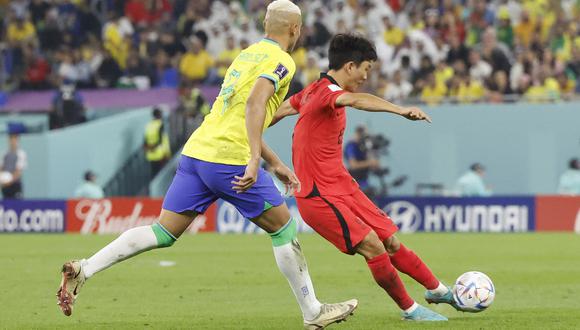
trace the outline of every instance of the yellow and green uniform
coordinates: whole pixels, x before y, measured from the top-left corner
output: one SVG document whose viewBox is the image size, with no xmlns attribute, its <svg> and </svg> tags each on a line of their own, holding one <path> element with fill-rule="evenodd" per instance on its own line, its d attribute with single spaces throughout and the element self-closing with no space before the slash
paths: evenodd
<svg viewBox="0 0 580 330">
<path fill-rule="evenodd" d="M 275 89 L 275 93 L 268 101 L 266 107 L 266 115 L 263 130 L 268 127 L 277 109 L 287 94 L 290 82 L 296 70 L 294 61 L 290 55 L 280 48 L 279 43 L 266 38 L 242 51 L 228 69 L 219 94 L 214 103 L 211 110 L 200 127 L 191 135 L 181 154 L 207 162 L 234 165 L 246 165 L 250 158 L 250 150 L 245 122 L 246 102 L 257 79 L 261 77 L 273 82 Z"/>
</svg>

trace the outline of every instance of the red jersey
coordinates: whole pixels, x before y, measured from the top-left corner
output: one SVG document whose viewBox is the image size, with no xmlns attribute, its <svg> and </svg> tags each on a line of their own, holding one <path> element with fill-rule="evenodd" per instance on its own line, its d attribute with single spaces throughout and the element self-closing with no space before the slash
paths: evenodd
<svg viewBox="0 0 580 330">
<path fill-rule="evenodd" d="M 358 185 L 344 166 L 342 154 L 343 146 L 343 139 L 346 123 L 345 107 L 336 107 L 335 102 L 338 97 L 345 92 L 332 77 L 322 73 L 320 79 L 310 84 L 303 90 L 289 99 L 293 108 L 299 112 L 299 117 L 294 130 L 292 149 L 292 157 L 294 169 L 302 185 L 301 192 L 295 193 L 295 197 L 306 197 L 318 195 L 326 196 L 341 195 L 350 195 L 358 189 Z"/>
</svg>

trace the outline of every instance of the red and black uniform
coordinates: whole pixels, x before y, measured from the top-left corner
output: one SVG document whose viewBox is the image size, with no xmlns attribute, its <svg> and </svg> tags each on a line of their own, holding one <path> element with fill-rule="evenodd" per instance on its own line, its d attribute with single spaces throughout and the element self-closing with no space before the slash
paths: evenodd
<svg viewBox="0 0 580 330">
<path fill-rule="evenodd" d="M 345 92 L 332 77 L 323 73 L 319 79 L 308 86 L 301 92 L 291 97 L 290 102 L 293 108 L 299 112 L 299 117 L 294 131 L 292 148 L 294 169 L 302 185 L 301 193 L 295 193 L 299 210 L 303 218 L 313 229 L 343 252 L 354 255 L 354 249 L 371 230 L 375 231 L 382 241 L 397 232 L 397 227 L 387 215 L 370 201 L 344 166 L 342 157 L 343 139 L 346 123 L 345 107 L 335 107 L 336 99 Z"/>
</svg>

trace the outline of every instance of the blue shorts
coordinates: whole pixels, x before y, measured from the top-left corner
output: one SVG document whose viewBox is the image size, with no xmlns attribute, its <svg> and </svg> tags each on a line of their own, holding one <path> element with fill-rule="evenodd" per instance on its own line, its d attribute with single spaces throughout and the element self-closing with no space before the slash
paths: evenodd
<svg viewBox="0 0 580 330">
<path fill-rule="evenodd" d="M 204 213 L 211 204 L 220 198 L 232 204 L 245 218 L 252 219 L 258 217 L 270 206 L 278 206 L 284 203 L 284 199 L 274 183 L 271 176 L 263 168 L 259 169 L 257 182 L 247 191 L 239 194 L 234 191 L 232 181 L 236 181 L 234 176 L 243 176 L 246 166 L 220 164 L 203 161 L 183 155 L 181 155 L 176 173 L 163 201 L 163 209 L 169 210 L 178 213 L 189 211 Z"/>
</svg>

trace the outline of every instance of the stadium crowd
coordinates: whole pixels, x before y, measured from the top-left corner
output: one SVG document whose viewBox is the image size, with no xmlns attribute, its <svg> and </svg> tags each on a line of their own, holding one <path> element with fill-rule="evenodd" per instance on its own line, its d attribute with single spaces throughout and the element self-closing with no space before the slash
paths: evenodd
<svg viewBox="0 0 580 330">
<path fill-rule="evenodd" d="M 580 0 L 492 0 L 485 1 L 463 0 L 315 0 L 295 2 L 302 8 L 304 24 L 302 36 L 292 54 L 297 66 L 293 91 L 316 79 L 327 64 L 326 54 L 328 41 L 334 33 L 358 32 L 374 40 L 380 58 L 365 88 L 396 102 L 415 101 L 436 104 L 443 101 L 458 102 L 509 102 L 524 99 L 537 102 L 572 98 L 580 92 Z M 241 50 L 262 37 L 261 21 L 266 7 L 263 0 L 227 1 L 193 0 L 11 0 L 0 0 L 2 23 L 0 81 L 2 90 L 53 89 L 66 82 L 75 84 L 79 88 L 123 88 L 186 87 L 198 84 L 219 85 L 227 67 Z"/>
</svg>

